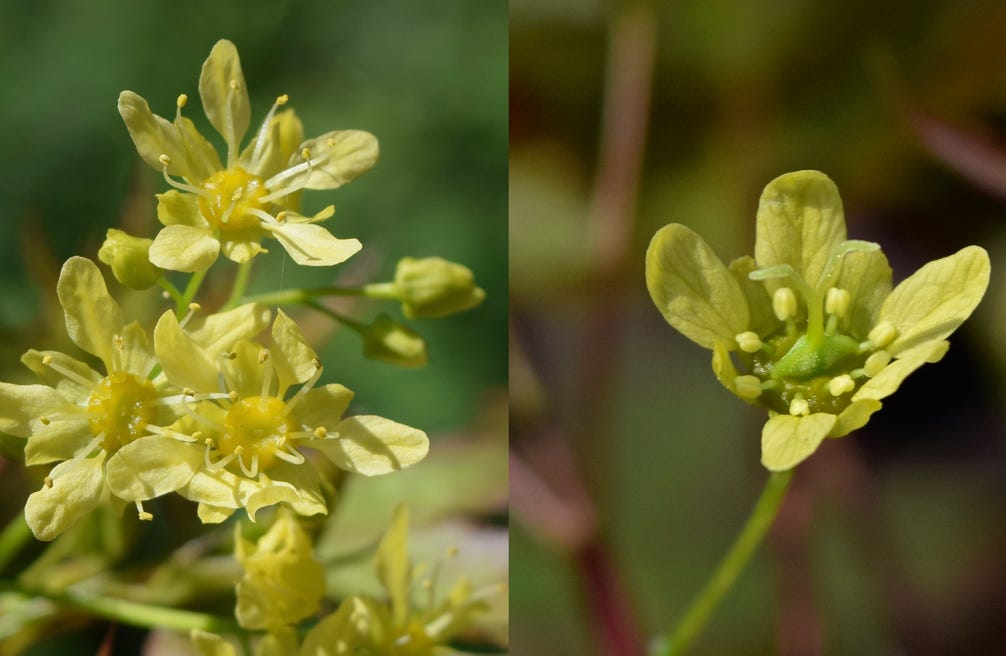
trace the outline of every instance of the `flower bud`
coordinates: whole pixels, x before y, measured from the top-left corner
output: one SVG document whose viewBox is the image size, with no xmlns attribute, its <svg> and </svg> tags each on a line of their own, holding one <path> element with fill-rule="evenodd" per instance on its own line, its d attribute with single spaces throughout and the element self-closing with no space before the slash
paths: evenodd
<svg viewBox="0 0 1006 656">
<path fill-rule="evenodd" d="M 417 367 L 425 365 L 428 360 L 425 341 L 415 332 L 401 325 L 388 315 L 382 313 L 368 326 L 363 330 L 364 352 L 366 357 L 406 367 Z"/>
<path fill-rule="evenodd" d="M 108 229 L 105 241 L 98 252 L 99 260 L 110 266 L 115 277 L 120 283 L 133 289 L 142 290 L 152 287 L 160 276 L 160 270 L 149 262 L 149 250 L 153 240 L 131 236 L 122 230 Z"/>
<path fill-rule="evenodd" d="M 408 257 L 399 260 L 396 270 L 394 283 L 402 303 L 405 315 L 410 318 L 432 318 L 445 316 L 467 310 L 480 304 L 485 297 L 485 292 L 475 284 L 471 270 L 464 266 L 438 257 L 431 257 L 419 259 Z"/>
</svg>

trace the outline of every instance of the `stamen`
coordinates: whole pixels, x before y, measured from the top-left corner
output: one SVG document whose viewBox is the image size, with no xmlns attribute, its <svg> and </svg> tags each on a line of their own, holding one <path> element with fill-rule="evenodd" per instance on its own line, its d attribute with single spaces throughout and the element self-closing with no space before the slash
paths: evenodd
<svg viewBox="0 0 1006 656">
<path fill-rule="evenodd" d="M 295 465 L 303 464 L 306 460 L 304 455 L 291 446 L 284 446 L 286 448 L 275 451 L 274 454 L 276 457 Z"/>
<path fill-rule="evenodd" d="M 144 521 L 150 521 L 154 518 L 152 514 L 144 510 L 143 506 L 141 501 L 136 501 L 135 504 L 137 509 L 138 515 L 139 520 Z"/>
<path fill-rule="evenodd" d="M 169 429 L 149 424 L 143 425 L 143 429 L 153 434 L 172 438 L 182 442 L 191 443 L 196 442 L 200 440 L 201 435 L 198 431 L 193 433 L 192 435 L 187 435 L 183 433 Z"/>
<path fill-rule="evenodd" d="M 245 207 L 245 214 L 251 214 L 257 217 L 266 223 L 274 223 L 278 220 L 267 212 L 263 210 L 257 208 Z"/>
<path fill-rule="evenodd" d="M 98 389 L 98 384 L 67 368 L 53 361 L 52 355 L 45 355 L 42 360 L 42 364 L 61 374 L 68 379 L 73 381 L 85 388 L 93 392 Z"/>
<path fill-rule="evenodd" d="M 188 306 L 189 312 L 183 318 L 179 323 L 180 328 L 184 329 L 187 324 L 192 318 L 197 311 L 201 310 L 201 305 L 195 302 L 191 302 Z"/>
<path fill-rule="evenodd" d="M 795 416 L 806 416 L 810 414 L 810 407 L 808 402 L 801 394 L 797 394 L 795 398 L 791 402 L 789 408 L 789 414 Z"/>
<path fill-rule="evenodd" d="M 183 399 L 179 404 L 186 415 L 207 426 L 213 429 L 214 432 L 221 434 L 225 433 L 225 427 L 217 422 L 199 414 L 193 410 L 189 403 Z"/>
<path fill-rule="evenodd" d="M 863 368 L 865 375 L 872 378 L 879 374 L 891 361 L 891 354 L 883 349 L 872 354 L 866 361 Z"/>
<path fill-rule="evenodd" d="M 844 374 L 831 379 L 828 383 L 828 389 L 832 396 L 837 397 L 852 391 L 855 389 L 855 382 L 851 376 L 847 374 Z"/>
<path fill-rule="evenodd" d="M 773 312 L 780 321 L 786 321 L 794 317 L 797 313 L 798 308 L 796 295 L 792 289 L 788 287 L 781 287 L 774 292 L 773 297 Z"/>
<path fill-rule="evenodd" d="M 284 94 L 277 98 L 264 119 L 255 138 L 255 146 L 251 158 L 253 168 L 258 161 L 267 142 L 267 132 L 270 130 L 273 119 L 278 107 L 286 104 L 289 100 L 288 95 Z"/>
<path fill-rule="evenodd" d="M 751 375 L 744 375 L 735 377 L 734 384 L 737 395 L 745 399 L 754 399 L 759 397 L 762 392 L 762 381 L 755 376 Z"/>
<path fill-rule="evenodd" d="M 748 353 L 752 353 L 756 352 L 762 348 L 763 344 L 756 332 L 750 331 L 746 331 L 736 335 L 735 339 L 741 351 Z"/>
<path fill-rule="evenodd" d="M 872 344 L 874 348 L 882 349 L 888 346 L 898 336 L 898 330 L 890 321 L 882 321 L 873 328 L 868 335 L 868 339 Z"/>
<path fill-rule="evenodd" d="M 53 486 L 53 479 L 49 476 L 45 476 L 44 481 L 44 486 L 47 488 L 51 489 Z"/>
<path fill-rule="evenodd" d="M 316 439 L 322 439 L 328 436 L 328 432 L 326 426 L 319 426 L 314 430 L 313 434 Z"/>
<path fill-rule="evenodd" d="M 283 409 L 279 414 L 280 417 L 285 417 L 304 397 L 317 382 L 321 375 L 323 369 L 317 358 L 314 362 L 316 368 L 315 372 L 309 380 L 305 382 L 297 392 L 286 404 Z"/>
<path fill-rule="evenodd" d="M 272 202 L 277 199 L 303 189 L 311 176 L 314 165 L 322 162 L 330 157 L 330 152 L 315 159 L 310 158 L 310 151 L 306 148 L 300 153 L 305 162 L 289 168 L 271 177 L 264 183 L 264 187 L 272 192 L 258 199 L 261 203 Z M 275 185 L 287 179 L 298 175 L 307 170 L 302 182 L 286 187 L 274 188 Z"/>
<path fill-rule="evenodd" d="M 200 187 L 178 182 L 171 178 L 167 171 L 171 161 L 170 157 L 166 154 L 162 154 L 158 159 L 162 164 L 162 174 L 166 182 L 171 186 L 177 189 L 198 195 L 203 197 L 210 198 L 210 193 Z"/>
<path fill-rule="evenodd" d="M 220 221 L 221 224 L 226 225 L 229 221 L 234 210 L 242 195 L 242 189 L 237 189 L 234 193 L 229 204 L 221 216 Z"/>
<path fill-rule="evenodd" d="M 192 390 L 185 390 L 191 394 L 175 395 L 161 398 L 145 403 L 148 406 L 159 406 L 164 405 L 168 406 L 191 402 L 196 402 L 208 400 L 221 400 L 230 398 L 227 393 L 203 393 L 197 394 Z"/>
<path fill-rule="evenodd" d="M 825 303 L 825 312 L 831 315 L 842 317 L 846 316 L 851 302 L 851 295 L 847 290 L 833 287 L 828 290 Z"/>
<path fill-rule="evenodd" d="M 241 471 L 249 478 L 255 478 L 258 473 L 259 462 L 259 458 L 257 453 L 252 454 L 251 459 L 251 468 L 246 467 L 243 457 L 245 451 L 243 445 L 238 445 L 234 450 L 233 455 L 236 455 Z"/>
</svg>

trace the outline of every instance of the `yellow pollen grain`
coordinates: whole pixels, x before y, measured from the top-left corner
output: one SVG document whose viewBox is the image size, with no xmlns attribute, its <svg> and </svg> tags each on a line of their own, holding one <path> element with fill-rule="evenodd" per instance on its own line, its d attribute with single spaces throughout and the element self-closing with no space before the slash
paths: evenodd
<svg viewBox="0 0 1006 656">
<path fill-rule="evenodd" d="M 310 150 L 307 148 L 303 148 L 301 152 L 301 157 L 306 160 L 310 160 Z"/>
<path fill-rule="evenodd" d="M 239 397 L 238 393 L 235 391 L 230 391 L 228 394 L 229 399 L 233 402 L 235 403 L 238 401 Z"/>
<path fill-rule="evenodd" d="M 795 316 L 798 308 L 795 292 L 791 288 L 783 287 L 776 290 L 773 296 L 773 312 L 780 321 L 785 321 Z"/>
<path fill-rule="evenodd" d="M 844 317 L 847 313 L 851 303 L 851 295 L 847 290 L 833 287 L 828 290 L 826 298 L 825 307 L 826 313 L 840 317 Z"/>
<path fill-rule="evenodd" d="M 124 343 L 122 337 L 118 335 L 113 337 L 113 343 L 114 347 L 118 350 L 124 350 Z"/>
<path fill-rule="evenodd" d="M 198 441 L 198 440 L 202 439 L 203 433 L 200 431 L 194 431 L 191 436 L 194 440 Z"/>
<path fill-rule="evenodd" d="M 183 396 L 188 396 L 190 397 L 195 396 L 196 392 L 191 388 L 185 387 L 187 388 L 183 388 L 182 392 Z"/>
<path fill-rule="evenodd" d="M 282 223 L 286 222 L 287 216 L 287 212 L 288 211 L 284 210 L 278 213 L 276 217 L 277 222 Z"/>
<path fill-rule="evenodd" d="M 183 93 L 178 96 L 176 101 L 176 105 L 179 109 L 183 108 L 187 104 L 188 96 Z"/>
<path fill-rule="evenodd" d="M 332 138 L 328 138 L 326 141 L 326 145 L 331 149 L 335 148 L 336 144 L 335 140 Z"/>
<path fill-rule="evenodd" d="M 240 87 L 239 83 L 235 80 L 230 80 L 229 85 L 232 90 L 236 91 L 240 89 Z"/>
</svg>

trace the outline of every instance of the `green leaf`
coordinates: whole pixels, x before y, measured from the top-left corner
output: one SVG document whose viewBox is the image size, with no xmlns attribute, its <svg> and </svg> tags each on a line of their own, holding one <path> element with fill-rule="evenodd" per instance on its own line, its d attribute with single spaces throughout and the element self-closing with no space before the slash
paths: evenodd
<svg viewBox="0 0 1006 656">
<path fill-rule="evenodd" d="M 880 313 L 880 321 L 888 321 L 896 327 L 899 335 L 886 349 L 895 355 L 928 342 L 937 342 L 947 337 L 969 317 L 984 295 L 990 279 L 990 264 L 987 252 L 979 246 L 969 246 L 950 256 L 928 263 L 897 286 L 884 303 Z"/>
<path fill-rule="evenodd" d="M 768 184 L 762 194 L 757 212 L 755 258 L 760 268 L 789 264 L 800 274 L 811 288 L 815 288 L 824 272 L 833 249 L 846 239 L 846 231 L 841 199 L 836 186 L 827 176 L 817 171 L 799 171 L 780 176 Z"/>
<path fill-rule="evenodd" d="M 749 315 L 747 302 L 738 281 L 701 237 L 684 225 L 670 224 L 657 232 L 651 241 L 646 256 L 646 283 L 652 299 L 669 324 L 688 338 L 706 348 L 712 349 L 717 340 L 733 343 L 736 335 L 748 329 Z"/>
<path fill-rule="evenodd" d="M 203 65 L 199 82 L 199 90 L 204 110 L 210 122 L 224 138 L 228 146 L 230 156 L 237 157 L 239 145 L 247 130 L 250 123 L 250 101 L 237 50 L 234 44 L 227 40 L 220 40 L 214 46 Z M 228 160 L 228 167 L 234 163 Z"/>
<path fill-rule="evenodd" d="M 66 316 L 66 325 L 69 336 L 80 348 L 100 358 L 110 373 L 113 369 L 114 337 L 122 332 L 123 320 L 120 306 L 109 294 L 102 276 L 96 264 L 85 258 L 73 256 L 64 263 L 57 284 L 57 293 Z"/>
<path fill-rule="evenodd" d="M 783 471 L 791 469 L 813 454 L 835 425 L 839 417 L 824 413 L 817 413 L 802 417 L 781 414 L 770 418 L 763 428 L 762 437 L 762 464 L 771 471 Z"/>
</svg>

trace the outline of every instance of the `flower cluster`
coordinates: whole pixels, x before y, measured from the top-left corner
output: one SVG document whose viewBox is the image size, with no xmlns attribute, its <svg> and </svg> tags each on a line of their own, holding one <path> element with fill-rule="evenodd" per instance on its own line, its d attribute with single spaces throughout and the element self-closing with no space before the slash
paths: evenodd
<svg viewBox="0 0 1006 656">
<path fill-rule="evenodd" d="M 948 350 L 947 338 L 970 315 L 986 292 L 991 270 L 986 251 L 971 245 L 950 256 L 929 263 L 894 288 L 888 261 L 876 243 L 847 239 L 841 200 L 833 182 L 819 171 L 799 171 L 776 178 L 764 189 L 757 214 L 755 253 L 725 265 L 699 235 L 681 224 L 668 224 L 654 235 L 646 255 L 646 281 L 652 299 L 667 321 L 687 338 L 713 351 L 712 369 L 722 384 L 741 399 L 767 408 L 770 416 L 762 432 L 762 463 L 773 472 L 790 469 L 812 454 L 826 437 L 842 437 L 863 426 L 908 375 L 924 364 L 938 362 Z"/>
</svg>

